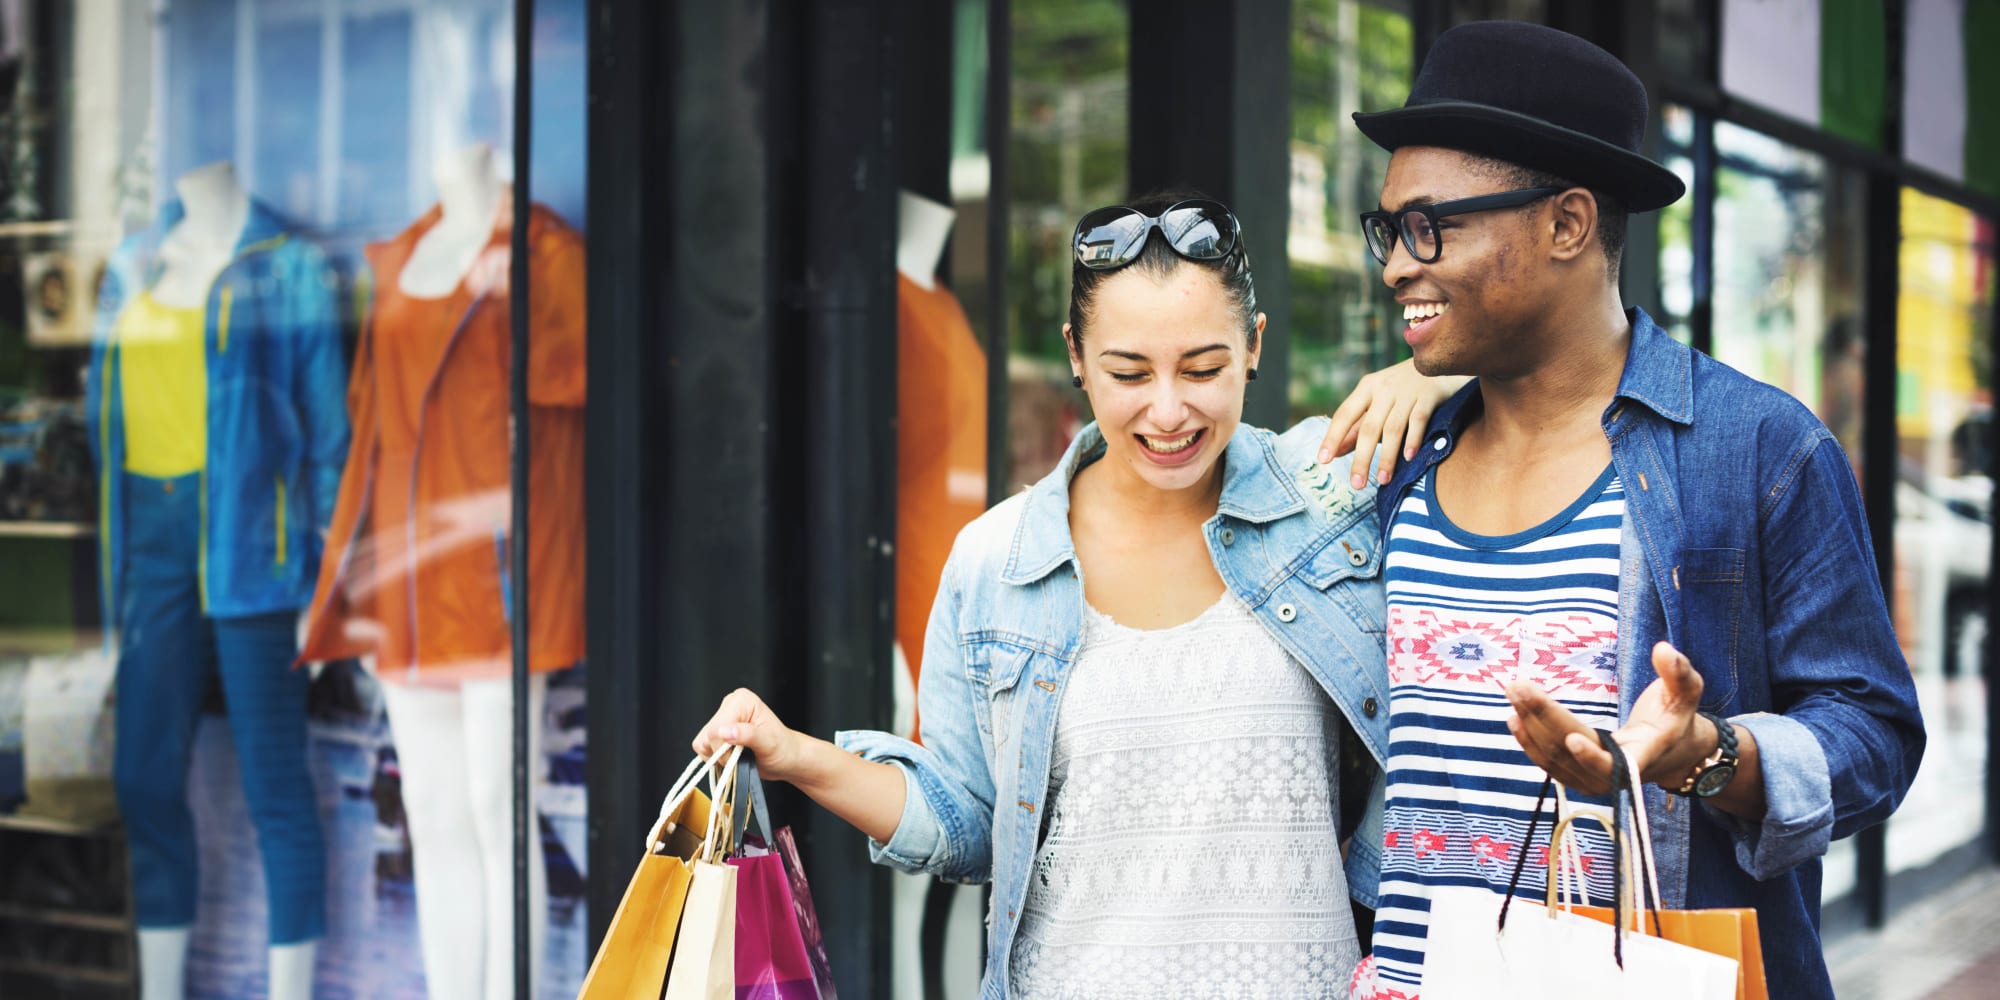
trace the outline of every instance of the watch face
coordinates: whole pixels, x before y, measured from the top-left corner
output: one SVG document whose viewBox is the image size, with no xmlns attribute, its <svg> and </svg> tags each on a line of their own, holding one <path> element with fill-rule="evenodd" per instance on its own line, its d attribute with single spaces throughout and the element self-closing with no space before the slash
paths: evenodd
<svg viewBox="0 0 2000 1000">
<path fill-rule="evenodd" d="M 1693 791 L 1695 795 L 1702 797 L 1710 797 L 1720 792 L 1733 779 L 1735 770 L 1733 765 L 1719 764 L 1706 770 L 1697 778 Z"/>
</svg>

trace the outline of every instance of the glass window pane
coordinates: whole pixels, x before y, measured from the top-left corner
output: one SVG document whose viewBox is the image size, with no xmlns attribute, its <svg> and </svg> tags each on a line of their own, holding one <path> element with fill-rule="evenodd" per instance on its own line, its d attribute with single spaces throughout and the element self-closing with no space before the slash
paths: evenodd
<svg viewBox="0 0 2000 1000">
<path fill-rule="evenodd" d="M 1992 406 L 1991 355 L 1995 265 L 1994 226 L 1964 207 L 1907 189 L 1902 194 L 1896 432 L 1898 447 L 1893 608 L 1897 632 L 1916 677 L 1930 739 L 1924 767 L 1889 828 L 1888 863 L 1891 872 L 1918 866 L 1979 837 L 1983 827 L 1986 739 L 1983 652 L 1990 571 Z"/>
<path fill-rule="evenodd" d="M 506 0 L 175 0 L 171 3 L 20 3 L 0 15 L 0 470 L 0 692 L 29 690 L 35 724 L 0 731 L 0 901 L 88 912 L 100 919 L 38 927 L 0 939 L 0 962 L 51 955 L 114 978 L 135 972 L 120 917 L 132 885 L 143 952 L 185 953 L 191 995 L 264 996 L 271 975 L 300 977 L 288 994 L 420 998 L 438 980 L 476 983 L 511 954 L 511 883 L 450 869 L 511 870 L 511 600 L 521 583 L 511 564 L 510 425 L 532 427 L 535 460 L 530 563 L 533 912 L 543 995 L 574 995 L 586 967 L 582 544 L 584 0 L 549 0 L 537 6 L 534 189 L 530 408 L 511 423 L 508 400 L 514 24 Z M 75 835 L 28 852 L 11 838 L 16 811 L 42 817 Z M 9 968 L 0 995 L 55 995 L 51 980 L 18 981 Z M 99 833 L 122 813 L 125 847 Z"/>
<path fill-rule="evenodd" d="M 1003 483 L 1032 483 L 1054 467 L 1074 434 L 1090 419 L 1084 394 L 1073 389 L 1061 328 L 1066 320 L 1072 252 L 1067 245 L 1075 222 L 1089 208 L 1116 203 L 1127 197 L 1129 15 L 1125 4 L 1114 0 L 1024 0 L 1012 4 L 1012 122 L 1009 161 L 1011 231 L 1009 245 L 1008 461 Z"/>
<path fill-rule="evenodd" d="M 1406 14 L 1382 6 L 1350 0 L 1304 0 L 1295 7 L 1292 52 L 1291 218 L 1287 238 L 1291 272 L 1291 370 L 1288 391 L 1291 420 L 1331 412 L 1364 374 L 1392 363 L 1407 353 L 1400 339 L 1400 309 L 1382 278 L 1382 267 L 1368 251 L 1357 215 L 1375 208 L 1390 156 L 1352 127 L 1351 113 L 1399 107 L 1408 96 L 1414 51 L 1411 21 Z"/>
<path fill-rule="evenodd" d="M 1864 382 L 1861 307 L 1864 244 L 1861 175 L 1761 134 L 1723 122 L 1715 126 L 1718 159 L 1713 288 L 1713 356 L 1737 369 L 1791 393 L 1815 411 L 1839 439 L 1859 473 L 1862 387 Z"/>
</svg>

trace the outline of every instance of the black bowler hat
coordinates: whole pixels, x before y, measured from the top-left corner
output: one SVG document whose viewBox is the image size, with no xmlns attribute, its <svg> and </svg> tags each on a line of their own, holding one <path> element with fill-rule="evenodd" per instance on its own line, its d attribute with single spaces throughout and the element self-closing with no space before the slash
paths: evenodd
<svg viewBox="0 0 2000 1000">
<path fill-rule="evenodd" d="M 1403 146 L 1435 146 L 1459 150 L 1550 173 L 1616 197 L 1631 211 L 1651 211 L 1680 199 L 1686 187 L 1677 175 L 1639 153 L 1649 109 L 1643 85 L 1618 58 L 1580 38 L 1549 27 L 1521 22 L 1487 21 L 1463 24 L 1441 34 L 1431 48 L 1405 105 L 1400 109 L 1352 115 L 1359 130 L 1391 152 Z"/>
</svg>

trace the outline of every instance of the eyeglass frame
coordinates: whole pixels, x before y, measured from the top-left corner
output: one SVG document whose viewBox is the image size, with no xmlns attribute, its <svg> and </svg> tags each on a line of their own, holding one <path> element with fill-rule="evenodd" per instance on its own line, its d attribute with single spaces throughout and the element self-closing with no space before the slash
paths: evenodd
<svg viewBox="0 0 2000 1000">
<path fill-rule="evenodd" d="M 1434 263 L 1441 259 L 1443 242 L 1438 220 L 1447 217 L 1521 206 L 1567 191 L 1568 187 L 1538 186 L 1429 204 L 1414 205 L 1392 212 L 1379 210 L 1360 213 L 1364 242 L 1379 264 L 1386 266 L 1398 239 L 1417 263 Z M 1414 240 L 1404 219 L 1412 213 L 1423 214 L 1436 237 L 1435 251 L 1427 258 L 1418 253 Z M 1391 225 L 1395 237 L 1390 240 L 1386 250 L 1378 252 L 1370 235 L 1370 223 L 1376 219 Z"/>
<path fill-rule="evenodd" d="M 1221 202 L 1206 198 L 1183 199 L 1166 207 L 1156 216 L 1149 216 L 1137 209 L 1124 205 L 1103 206 L 1085 213 L 1079 220 L 1072 234 L 1071 245 L 1076 263 L 1088 270 L 1102 272 L 1116 270 L 1137 261 L 1154 232 L 1159 232 L 1172 252 L 1186 260 L 1207 263 L 1224 260 L 1241 245 L 1240 221 L 1233 212 Z M 1220 209 L 1229 223 L 1226 246 L 1213 257 L 1194 256 L 1181 249 L 1161 223 L 1164 217 L 1183 207 L 1192 205 L 1209 205 Z M 1133 245 L 1137 249 L 1128 260 L 1098 264 L 1086 259 L 1082 242 L 1084 222 L 1094 215 L 1115 209 L 1121 209 L 1139 218 L 1145 224 Z"/>
</svg>

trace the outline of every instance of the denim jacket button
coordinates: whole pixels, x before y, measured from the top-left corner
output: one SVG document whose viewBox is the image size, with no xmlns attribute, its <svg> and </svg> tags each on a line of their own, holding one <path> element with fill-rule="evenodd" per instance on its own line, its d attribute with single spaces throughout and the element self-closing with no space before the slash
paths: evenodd
<svg viewBox="0 0 2000 1000">
<path fill-rule="evenodd" d="M 1443 451 L 1447 446 L 1447 437 L 1440 435 L 1435 441 L 1432 448 L 1437 451 Z"/>
<path fill-rule="evenodd" d="M 1348 550 L 1348 557 L 1351 564 L 1357 567 L 1365 565 L 1368 560 L 1368 554 L 1364 549 L 1356 548 Z"/>
<path fill-rule="evenodd" d="M 1277 617 L 1283 622 L 1289 623 L 1296 618 L 1296 609 L 1292 604 L 1286 603 L 1280 605 L 1276 610 Z"/>
<path fill-rule="evenodd" d="M 1220 533 L 1220 541 L 1225 546 L 1232 546 L 1235 536 L 1233 529 L 1224 527 Z"/>
<path fill-rule="evenodd" d="M 1369 697 L 1364 699 L 1362 710 L 1365 717 L 1373 719 L 1377 714 L 1378 710 L 1378 701 L 1373 697 Z"/>
</svg>

